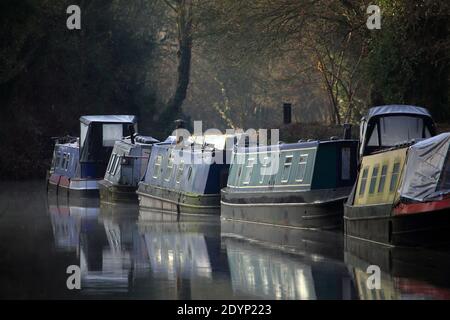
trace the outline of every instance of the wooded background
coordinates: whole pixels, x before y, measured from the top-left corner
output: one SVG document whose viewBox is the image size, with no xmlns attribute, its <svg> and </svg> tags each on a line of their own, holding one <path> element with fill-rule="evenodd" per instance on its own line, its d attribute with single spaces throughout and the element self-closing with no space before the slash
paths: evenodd
<svg viewBox="0 0 450 320">
<path fill-rule="evenodd" d="M 137 114 L 140 120 L 140 132 L 162 139 L 173 130 L 173 119 L 203 120 L 203 128 L 279 128 L 282 122 L 282 102 L 293 103 L 293 120 L 298 123 L 334 128 L 346 122 L 356 123 L 370 106 L 390 103 L 419 105 L 429 108 L 437 122 L 450 122 L 449 91 L 450 43 L 449 38 L 450 2 L 434 0 L 248 0 L 83 0 L 1 0 L 0 5 L 0 178 L 31 178 L 45 175 L 52 149 L 52 136 L 79 135 L 78 118 L 84 114 Z M 368 16 L 366 9 L 369 4 L 377 4 L 382 10 L 381 30 L 370 30 L 365 26 Z M 81 30 L 67 30 L 67 7 L 73 3 L 81 7 Z"/>
</svg>

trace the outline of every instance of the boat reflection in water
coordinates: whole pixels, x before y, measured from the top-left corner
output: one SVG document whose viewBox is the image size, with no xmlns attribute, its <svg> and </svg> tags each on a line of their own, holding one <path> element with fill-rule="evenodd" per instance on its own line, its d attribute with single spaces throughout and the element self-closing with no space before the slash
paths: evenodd
<svg viewBox="0 0 450 320">
<path fill-rule="evenodd" d="M 129 277 L 132 271 L 134 241 L 137 215 L 133 218 L 129 213 L 136 212 L 135 207 L 125 207 L 100 206 L 98 199 L 76 199 L 64 197 L 50 197 L 49 202 L 49 207 L 56 249 L 62 251 L 75 253 L 81 272 L 81 280 L 82 294 L 114 294 L 128 292 L 129 284 Z"/>
<path fill-rule="evenodd" d="M 450 279 L 446 274 L 450 266 L 449 251 L 437 251 L 394 248 L 364 244 L 357 240 L 343 237 L 339 232 L 302 230 L 242 222 L 222 221 L 216 216 L 186 216 L 139 210 L 136 205 L 99 205 L 99 200 L 57 197 L 48 199 L 54 239 L 54 246 L 62 263 L 46 263 L 55 275 L 69 276 L 64 273 L 70 263 L 81 267 L 81 290 L 68 293 L 65 287 L 66 278 L 53 280 L 58 296 L 67 294 L 71 297 L 153 299 L 392 299 L 450 299 Z M 372 264 L 379 265 L 381 272 L 381 290 L 367 290 L 366 283 L 368 278 L 367 267 Z"/>
<path fill-rule="evenodd" d="M 208 238 L 218 238 L 220 234 L 220 225 L 217 221 L 200 223 L 196 222 L 177 221 L 176 216 L 163 213 L 152 213 L 148 211 L 141 212 L 139 226 L 139 231 L 145 243 L 147 250 L 152 272 L 159 276 L 165 277 L 169 279 L 175 279 L 176 277 L 187 278 L 191 278 L 202 277 L 211 278 L 212 268 L 210 257 L 206 242 Z"/>
<path fill-rule="evenodd" d="M 322 231 L 313 231 L 253 224 L 244 222 L 235 222 L 222 220 L 222 237 L 226 247 L 233 288 L 236 292 L 240 292 L 266 299 L 352 299 L 355 295 L 347 269 L 342 260 L 342 236 L 337 233 Z"/>
<path fill-rule="evenodd" d="M 348 237 L 345 241 L 345 260 L 352 275 L 358 294 L 359 299 L 368 300 L 416 299 L 450 299 L 450 279 L 447 274 L 450 266 L 450 257 L 448 248 L 435 249 L 431 250 L 427 249 L 400 248 L 383 246 L 366 242 Z M 380 289 L 369 289 L 367 282 L 371 274 L 366 271 L 371 264 L 379 267 L 381 272 L 380 283 Z"/>
<path fill-rule="evenodd" d="M 125 204 L 119 205 L 101 204 L 93 199 L 49 198 L 49 207 L 56 249 L 61 252 L 73 255 L 72 263 L 81 267 L 81 289 L 79 294 L 86 296 L 117 298 L 126 297 L 150 299 L 218 299 L 247 298 L 234 294 L 231 288 L 226 256 L 220 245 L 220 221 L 218 217 L 209 219 L 190 217 L 179 220 L 176 215 L 170 214 L 154 213 L 147 211 L 139 213 L 137 205 Z"/>
<path fill-rule="evenodd" d="M 225 251 L 221 249 L 220 226 L 219 217 L 212 215 L 195 216 L 177 215 L 160 211 L 153 211 L 141 208 L 139 215 L 138 229 L 147 250 L 151 273 L 155 283 L 163 285 L 164 289 L 158 292 L 153 292 L 155 299 L 218 299 L 245 298 L 246 296 L 234 295 L 229 280 L 229 271 Z"/>
</svg>

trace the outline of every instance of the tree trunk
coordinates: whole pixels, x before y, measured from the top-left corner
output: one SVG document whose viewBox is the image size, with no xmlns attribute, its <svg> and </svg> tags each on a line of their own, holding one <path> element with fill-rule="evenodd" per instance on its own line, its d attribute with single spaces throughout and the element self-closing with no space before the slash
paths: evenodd
<svg viewBox="0 0 450 320">
<path fill-rule="evenodd" d="M 161 117 L 161 121 L 166 122 L 162 124 L 167 126 L 167 122 L 181 116 L 182 110 L 182 105 L 186 97 L 190 79 L 191 58 L 192 52 L 192 0 L 179 0 L 176 10 L 177 17 L 178 39 L 178 45 L 179 49 L 177 53 L 178 60 L 177 77 L 177 82 L 174 94 L 168 102 L 166 110 L 163 113 Z"/>
</svg>

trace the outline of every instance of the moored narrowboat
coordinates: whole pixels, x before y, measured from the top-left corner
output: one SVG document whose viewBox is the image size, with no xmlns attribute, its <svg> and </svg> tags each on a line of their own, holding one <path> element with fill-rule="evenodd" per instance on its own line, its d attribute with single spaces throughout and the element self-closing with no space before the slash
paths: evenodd
<svg viewBox="0 0 450 320">
<path fill-rule="evenodd" d="M 413 106 L 383 106 L 370 109 L 367 119 L 363 119 L 361 135 L 361 159 L 360 170 L 356 185 L 345 207 L 345 232 L 347 236 L 394 246 L 425 246 L 446 242 L 450 239 L 450 185 L 448 177 L 450 170 L 448 151 L 450 142 L 450 133 L 445 133 L 435 136 L 435 127 L 430 114 L 426 109 Z"/>
<path fill-rule="evenodd" d="M 100 196 L 101 202 L 137 202 L 137 196 L 136 192 L 139 181 L 144 177 L 153 144 L 160 142 L 152 137 L 136 135 L 133 135 L 116 142 L 112 151 L 109 162 L 107 166 L 105 176 L 103 180 L 99 181 Z"/>
<path fill-rule="evenodd" d="M 137 192 L 139 201 L 139 206 L 144 209 L 186 214 L 220 214 L 220 189 L 226 185 L 229 166 L 227 158 L 231 152 L 234 141 L 234 135 L 206 135 L 202 136 L 192 136 L 184 141 L 177 141 L 177 137 L 171 136 L 165 142 L 154 144 L 144 179 L 139 184 Z"/>
<path fill-rule="evenodd" d="M 267 146 L 248 147 L 238 148 L 233 155 L 227 187 L 222 190 L 222 203 L 221 217 L 225 219 L 299 228 L 335 228 L 342 224 L 342 206 L 349 194 L 356 177 L 357 165 L 357 140 L 330 140 L 328 141 L 313 141 Z"/>
<path fill-rule="evenodd" d="M 82 116 L 80 119 L 80 138 L 58 139 L 56 140 L 52 162 L 47 183 L 48 189 L 71 194 L 77 194 L 83 196 L 98 195 L 98 181 L 103 179 L 112 149 L 116 141 L 132 134 L 137 131 L 137 120 L 135 116 L 129 115 L 102 115 L 98 116 Z"/>
</svg>

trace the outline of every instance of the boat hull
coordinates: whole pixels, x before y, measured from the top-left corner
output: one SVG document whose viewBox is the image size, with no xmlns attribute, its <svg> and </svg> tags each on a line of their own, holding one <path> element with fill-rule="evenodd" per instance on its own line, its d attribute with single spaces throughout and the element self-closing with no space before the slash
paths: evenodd
<svg viewBox="0 0 450 320">
<path fill-rule="evenodd" d="M 65 176 L 55 174 L 51 174 L 47 181 L 47 190 L 53 193 L 76 197 L 99 197 L 98 180 L 94 179 L 90 180 L 86 179 L 71 179 Z"/>
<path fill-rule="evenodd" d="M 353 206 L 345 205 L 344 212 L 344 228 L 347 236 L 373 242 L 394 246 L 427 246 L 448 243 L 450 239 L 450 208 L 437 211 L 408 214 L 393 214 L 391 204 L 384 205 L 358 206 Z"/>
<path fill-rule="evenodd" d="M 199 214 L 204 215 L 220 215 L 220 195 L 212 194 L 213 195 L 205 194 L 185 193 L 185 192 L 161 188 L 154 186 L 141 184 L 139 187 L 137 192 L 140 208 L 154 211 L 181 214 L 188 214 L 195 215 Z"/>
<path fill-rule="evenodd" d="M 106 180 L 102 180 L 98 182 L 99 188 L 99 193 L 101 202 L 110 203 L 118 203 L 116 202 L 125 203 L 138 203 L 138 197 L 136 193 L 137 187 L 132 186 L 128 186 L 116 185 Z"/>
<path fill-rule="evenodd" d="M 221 215 L 223 219 L 238 221 L 242 221 L 279 226 L 314 229 L 334 229 L 338 228 L 342 225 L 343 205 L 349 192 L 348 188 L 344 188 L 340 190 L 326 190 L 310 192 L 255 193 L 229 192 L 222 190 Z"/>
<path fill-rule="evenodd" d="M 221 214 L 222 218 L 227 220 L 242 221 L 272 225 L 277 226 L 316 229 L 335 229 L 342 225 L 342 206 L 345 199 L 340 199 L 318 204 L 294 203 L 285 204 L 281 203 L 247 204 L 233 204 L 222 201 Z"/>
</svg>

